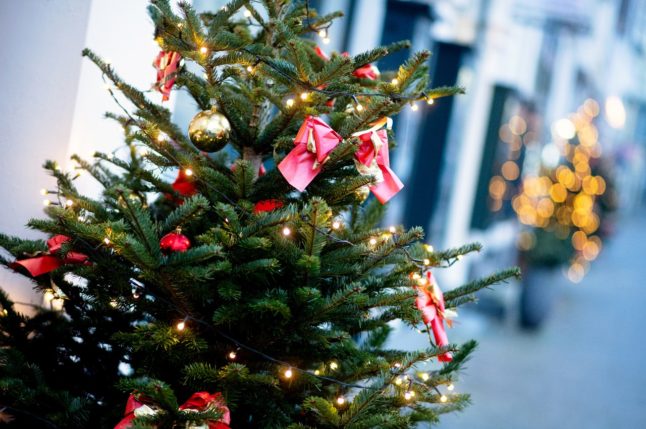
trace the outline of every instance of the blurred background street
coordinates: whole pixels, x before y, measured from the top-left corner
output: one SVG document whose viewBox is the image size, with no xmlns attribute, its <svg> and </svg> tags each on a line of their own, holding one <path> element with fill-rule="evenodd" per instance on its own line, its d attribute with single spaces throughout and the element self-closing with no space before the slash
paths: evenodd
<svg viewBox="0 0 646 429">
<path fill-rule="evenodd" d="M 475 241 L 484 244 L 483 252 L 467 256 L 449 270 L 433 270 L 444 291 L 510 266 L 522 265 L 523 280 L 480 293 L 480 302 L 461 313 L 454 328 L 448 332 L 451 343 L 476 338 L 481 344 L 456 387 L 456 392 L 472 392 L 473 405 L 464 412 L 444 417 L 438 427 L 449 429 L 645 428 L 646 424 L 646 348 L 643 331 L 646 324 L 646 49 L 646 0 L 311 0 L 310 4 L 322 14 L 342 9 L 345 18 L 312 39 L 326 54 L 348 52 L 352 55 L 405 39 L 411 41 L 411 48 L 396 52 L 376 64 L 385 79 L 415 51 L 430 49 L 429 76 L 434 87 L 461 85 L 467 94 L 410 104 L 396 119 L 393 127 L 398 147 L 391 155 L 391 166 L 406 186 L 389 204 L 387 225 L 423 226 L 428 244 L 439 250 Z M 24 229 L 25 219 L 42 215 L 40 188 L 50 189 L 54 182 L 39 169 L 43 158 L 55 159 L 63 169 L 74 170 L 71 153 L 90 160 L 95 150 L 127 157 L 121 127 L 103 117 L 104 112 L 116 110 L 96 68 L 81 59 L 80 50 L 87 45 L 110 60 L 123 79 L 142 89 L 150 88 L 156 74 L 151 64 L 158 52 L 144 0 L 32 0 L 21 2 L 0 2 L 0 36 L 10 62 L 0 70 L 0 81 L 8 82 L 0 111 L 0 168 L 7 177 L 0 191 L 5 206 L 0 216 L 0 231 L 35 238 L 38 233 Z M 0 285 L 19 302 L 42 304 L 43 295 L 32 293 L 30 282 L 6 270 L 0 270 Z M 184 91 L 174 91 L 166 106 L 183 130 L 198 110 Z M 396 326 L 391 345 L 410 349 L 428 346 L 427 336 Z M 218 10 L 226 0 L 192 0 L 197 10 Z M 100 187 L 82 177 L 78 189 L 90 195 Z"/>
<path fill-rule="evenodd" d="M 478 332 L 469 332 L 472 328 L 455 328 L 456 337 L 477 337 L 480 345 L 456 389 L 472 393 L 473 405 L 462 413 L 447 415 L 439 427 L 447 429 L 472 428 L 486 429 L 515 428 L 519 429 L 572 428 L 600 429 L 611 428 L 646 428 L 646 385 L 644 329 L 646 325 L 646 294 L 644 290 L 646 275 L 646 212 L 622 219 L 622 227 L 581 284 L 572 284 L 563 276 L 556 276 L 558 296 L 549 320 L 541 331 L 535 332 L 520 331 L 512 324 L 502 324 L 489 318 L 477 327 Z"/>
</svg>

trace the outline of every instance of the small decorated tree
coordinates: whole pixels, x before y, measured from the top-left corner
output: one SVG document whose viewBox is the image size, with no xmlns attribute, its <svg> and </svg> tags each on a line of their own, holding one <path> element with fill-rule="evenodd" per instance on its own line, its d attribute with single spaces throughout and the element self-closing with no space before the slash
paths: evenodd
<svg viewBox="0 0 646 429">
<path fill-rule="evenodd" d="M 476 244 L 439 252 L 422 243 L 422 229 L 379 225 L 386 203 L 404 186 L 389 165 L 388 151 L 394 146 L 389 119 L 407 105 L 459 93 L 459 88 L 427 89 L 429 52 L 418 52 L 395 72 L 380 74 L 372 63 L 409 44 L 402 42 L 353 56 L 323 53 L 307 35 L 324 32 L 338 13 L 321 17 L 304 2 L 235 0 L 216 12 L 198 14 L 186 3 L 179 3 L 178 16 L 166 0 L 153 0 L 149 8 L 161 52 L 154 63 L 158 71 L 156 87 L 166 100 L 174 88 L 187 91 L 200 109 L 186 133 L 172 122 L 170 111 L 120 79 L 113 68 L 88 49 L 83 53 L 101 69 L 121 110 L 107 116 L 123 126 L 129 157 L 98 153 L 92 163 L 74 156 L 75 161 L 104 187 L 99 199 L 78 194 L 74 174 L 62 172 L 53 161 L 44 166 L 58 180 L 44 218 L 29 221 L 29 226 L 52 236 L 47 242 L 0 236 L 0 244 L 18 259 L 6 258 L 3 263 L 33 278 L 36 287 L 50 295 L 52 306 L 30 319 L 16 312 L 10 298 L 0 293 L 0 417 L 15 427 L 220 428 L 402 428 L 437 421 L 439 414 L 465 407 L 469 395 L 452 392 L 452 382 L 476 343 L 451 344 L 444 328 L 456 306 L 473 300 L 475 291 L 518 274 L 513 268 L 442 294 L 429 271 L 455 263 L 462 255 L 481 248 Z M 395 319 L 428 333 L 429 347 L 413 353 L 381 348 Z M 168 184 L 159 171 L 177 171 L 177 180 Z M 182 65 L 188 60 L 204 71 L 196 74 Z"/>
</svg>

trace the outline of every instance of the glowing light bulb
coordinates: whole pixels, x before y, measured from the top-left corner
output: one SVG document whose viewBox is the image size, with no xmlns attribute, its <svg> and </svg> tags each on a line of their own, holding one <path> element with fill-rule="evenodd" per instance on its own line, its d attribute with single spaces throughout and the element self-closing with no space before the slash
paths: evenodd
<svg viewBox="0 0 646 429">
<path fill-rule="evenodd" d="M 426 258 L 423 260 L 423 264 L 426 265 L 430 265 L 430 260 L 427 258 Z"/>
<path fill-rule="evenodd" d="M 309 93 L 308 92 L 304 92 L 300 94 L 300 99 L 304 101 L 308 99 L 309 95 Z"/>
<path fill-rule="evenodd" d="M 44 188 L 40 190 L 40 194 L 44 196 L 48 194 L 48 193 L 47 189 Z"/>
<path fill-rule="evenodd" d="M 412 399 L 414 395 L 413 396 L 413 392 L 410 391 L 406 391 L 408 392 L 405 392 L 404 397 L 406 400 L 410 400 Z"/>
<path fill-rule="evenodd" d="M 434 99 L 429 97 L 426 102 L 427 102 L 428 105 L 433 105 L 434 103 Z"/>
<path fill-rule="evenodd" d="M 440 397 L 440 401 L 444 403 L 446 403 L 448 401 L 448 397 L 445 395 L 441 395 Z"/>
<path fill-rule="evenodd" d="M 250 10 L 246 9 L 245 8 L 244 15 L 244 16 L 248 18 L 252 16 L 252 14 Z"/>
<path fill-rule="evenodd" d="M 429 244 L 425 244 L 424 246 L 426 251 L 429 252 L 429 253 L 434 251 L 434 250 L 433 246 Z"/>
<path fill-rule="evenodd" d="M 253 68 L 250 64 L 249 67 L 248 65 L 246 69 L 249 73 L 253 72 Z"/>
<path fill-rule="evenodd" d="M 316 375 L 316 376 L 320 375 L 320 369 L 319 371 L 318 369 L 314 371 L 314 375 Z"/>
<path fill-rule="evenodd" d="M 456 259 L 459 261 L 459 260 L 463 259 L 463 255 L 457 255 Z"/>
<path fill-rule="evenodd" d="M 288 98 L 290 99 L 287 99 L 285 103 L 287 107 L 291 107 L 293 106 L 295 102 L 293 98 Z"/>
<path fill-rule="evenodd" d="M 110 300 L 110 303 L 109 303 L 112 308 L 117 308 L 118 306 L 118 302 L 114 299 Z"/>
<path fill-rule="evenodd" d="M 324 38 L 327 36 L 327 31 L 324 29 L 323 29 L 318 32 L 319 37 Z"/>
<path fill-rule="evenodd" d="M 235 360 L 237 356 L 237 353 L 235 351 L 231 351 L 230 353 L 229 351 L 228 358 L 231 360 Z"/>
<path fill-rule="evenodd" d="M 178 28 L 180 28 L 180 30 L 183 26 L 183 22 L 182 24 L 181 22 L 177 24 Z"/>
<path fill-rule="evenodd" d="M 323 37 L 323 43 L 325 44 L 329 44 L 331 41 L 329 37 L 325 37 L 324 39 Z"/>
<path fill-rule="evenodd" d="M 391 80 L 391 84 L 395 86 L 396 86 L 400 83 L 399 82 L 397 78 L 395 78 Z"/>
<path fill-rule="evenodd" d="M 183 331 L 185 329 L 186 325 L 185 321 L 181 321 L 177 323 L 176 328 L 179 331 Z"/>
<path fill-rule="evenodd" d="M 291 231 L 289 227 L 284 227 L 282 230 L 282 234 L 285 236 L 289 236 L 291 233 Z"/>
<path fill-rule="evenodd" d="M 145 148 L 141 148 L 139 151 L 139 155 L 142 156 L 142 157 L 147 155 L 148 154 L 148 150 Z"/>
<path fill-rule="evenodd" d="M 109 83 L 105 83 L 103 86 L 106 91 L 110 91 L 112 88 L 112 87 Z"/>
<path fill-rule="evenodd" d="M 339 396 L 336 401 L 338 405 L 343 405 L 345 402 L 345 398 L 343 396 Z"/>
<path fill-rule="evenodd" d="M 335 363 L 334 361 L 329 364 L 330 368 L 330 369 L 334 370 L 338 369 L 338 365 L 336 361 Z"/>
<path fill-rule="evenodd" d="M 395 226 L 390 226 L 389 228 L 389 232 L 393 234 L 397 232 L 395 231 L 397 231 Z"/>
<path fill-rule="evenodd" d="M 419 108 L 417 104 L 413 103 L 412 105 L 411 103 L 411 110 L 413 111 L 417 111 Z"/>
<path fill-rule="evenodd" d="M 205 55 L 206 53 L 207 55 L 208 50 L 209 49 L 205 46 L 201 46 L 199 50 L 201 54 Z"/>
<path fill-rule="evenodd" d="M 454 384 L 450 383 L 452 384 L 450 384 L 447 386 L 447 390 L 452 391 L 453 391 L 455 387 Z"/>
<path fill-rule="evenodd" d="M 332 228 L 336 230 L 340 228 L 341 227 L 341 223 L 338 221 L 334 221 L 332 224 Z"/>
<path fill-rule="evenodd" d="M 44 200 L 43 201 L 43 205 L 45 206 L 47 206 L 51 205 L 51 201 L 47 199 L 46 199 Z"/>
<path fill-rule="evenodd" d="M 414 274 L 413 272 L 412 279 L 414 280 L 418 280 L 422 277 L 421 276 L 419 273 L 415 272 Z"/>
<path fill-rule="evenodd" d="M 163 132 L 159 132 L 157 136 L 156 140 L 161 143 L 161 142 L 165 141 L 168 137 L 168 135 Z"/>
<path fill-rule="evenodd" d="M 356 106 L 356 110 L 359 112 L 363 111 L 364 109 L 363 105 L 359 103 Z"/>
<path fill-rule="evenodd" d="M 423 381 L 428 381 L 430 377 L 428 373 L 423 373 L 422 372 L 421 377 Z"/>
<path fill-rule="evenodd" d="M 401 385 L 403 381 L 401 377 L 396 377 L 395 380 L 395 384 L 397 385 Z"/>
<path fill-rule="evenodd" d="M 109 238 L 107 237 L 106 236 L 103 240 L 104 244 L 109 245 L 111 242 Z"/>
<path fill-rule="evenodd" d="M 369 244 L 373 246 L 377 244 L 377 241 L 374 237 L 369 240 Z"/>
<path fill-rule="evenodd" d="M 187 167 L 184 171 L 184 174 L 189 177 L 193 175 L 193 173 L 192 169 L 188 168 Z"/>
<path fill-rule="evenodd" d="M 289 368 L 285 370 L 284 373 L 285 378 L 289 379 L 292 378 L 293 374 L 293 372 L 291 368 Z"/>
<path fill-rule="evenodd" d="M 74 205 L 74 201 L 70 199 L 68 199 L 67 201 L 66 199 L 65 205 L 69 207 L 73 206 Z"/>
</svg>

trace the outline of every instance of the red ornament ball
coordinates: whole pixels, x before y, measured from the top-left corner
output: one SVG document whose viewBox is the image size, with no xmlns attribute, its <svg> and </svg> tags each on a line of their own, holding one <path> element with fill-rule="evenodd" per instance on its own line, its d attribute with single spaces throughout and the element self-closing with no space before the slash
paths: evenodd
<svg viewBox="0 0 646 429">
<path fill-rule="evenodd" d="M 175 231 L 167 234 L 161 238 L 160 243 L 160 247 L 162 251 L 167 252 L 185 252 L 190 248 L 191 244 L 189 239 L 185 235 L 181 234 L 181 230 L 179 229 Z"/>
</svg>

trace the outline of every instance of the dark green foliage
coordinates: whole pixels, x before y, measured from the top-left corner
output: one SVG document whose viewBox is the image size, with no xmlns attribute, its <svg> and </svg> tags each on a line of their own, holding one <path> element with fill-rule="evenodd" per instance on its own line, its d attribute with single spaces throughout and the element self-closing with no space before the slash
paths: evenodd
<svg viewBox="0 0 646 429">
<path fill-rule="evenodd" d="M 334 53 L 328 62 L 315 55 L 313 41 L 300 37 L 327 27 L 339 14 L 320 16 L 303 2 L 233 0 L 223 10 L 198 15 L 187 2 L 173 9 L 167 0 L 152 0 L 149 9 L 161 49 L 177 51 L 204 69 L 205 77 L 180 68 L 175 90 L 186 90 L 203 110 L 214 100 L 232 125 L 230 144 L 241 156 L 232 163 L 222 154 L 206 156 L 194 149 L 184 131 L 171 122 L 170 111 L 153 102 L 144 92 L 122 81 L 112 68 L 89 49 L 82 51 L 112 83 L 111 93 L 117 100 L 124 96 L 135 108 L 106 115 L 123 127 L 128 158 L 96 153 L 94 163 L 75 157 L 79 170 L 85 170 L 104 187 L 96 200 L 79 194 L 75 186 L 76 173 L 63 173 L 53 161 L 44 166 L 57 180 L 54 204 L 46 209 L 47 218 L 31 220 L 28 226 L 51 235 L 64 234 L 72 239 L 60 250 L 86 253 L 92 265 L 70 264 L 33 280 L 36 287 L 62 297 L 64 312 L 41 311 L 31 319 L 16 313 L 12 301 L 0 293 L 0 404 L 11 416 L 52 428 L 113 427 L 120 419 L 129 393 L 143 394 L 159 408 L 156 416 L 137 418 L 132 427 L 170 428 L 221 417 L 217 410 L 184 414 L 177 409 L 195 391 L 221 392 L 230 408 L 233 428 L 409 428 L 420 422 L 436 422 L 441 413 L 462 409 L 468 402 L 467 395 L 453 394 L 444 402 L 437 387 L 450 383 L 475 346 L 475 342 L 409 353 L 382 349 L 394 320 L 420 327 L 422 318 L 414 305 L 416 293 L 410 274 L 453 264 L 461 255 L 481 249 L 478 243 L 435 253 L 423 248 L 421 228 L 391 230 L 380 225 L 385 208 L 373 198 L 362 205 L 355 191 L 375 180 L 358 174 L 352 160 L 357 144 L 350 135 L 382 117 L 396 114 L 410 102 L 460 93 L 460 88 L 427 88 L 429 52 L 417 53 L 387 80 L 356 79 L 351 71 L 409 45 L 405 41 L 347 58 Z M 274 167 L 258 178 L 260 162 L 281 159 L 293 146 L 293 137 L 307 115 L 324 115 L 345 140 L 332 152 L 321 173 L 305 192 L 297 195 Z M 508 270 L 445 294 L 449 307 L 469 301 L 477 290 L 519 273 Z M 0 235 L 0 246 L 19 259 L 47 250 L 44 242 Z M 195 196 L 180 195 L 161 173 L 176 168 L 192 170 Z M 192 243 L 187 252 L 165 254 L 160 250 L 159 239 L 179 226 Z M 426 379 L 417 376 L 424 363 L 449 350 L 455 354 L 454 362 L 429 370 Z M 278 198 L 284 205 L 270 212 L 255 212 L 255 202 Z M 354 95 L 360 98 L 364 111 L 346 110 Z M 118 367 L 130 364 L 133 374 L 121 375 Z M 249 19 L 241 17 L 242 7 L 252 13 Z"/>
</svg>

